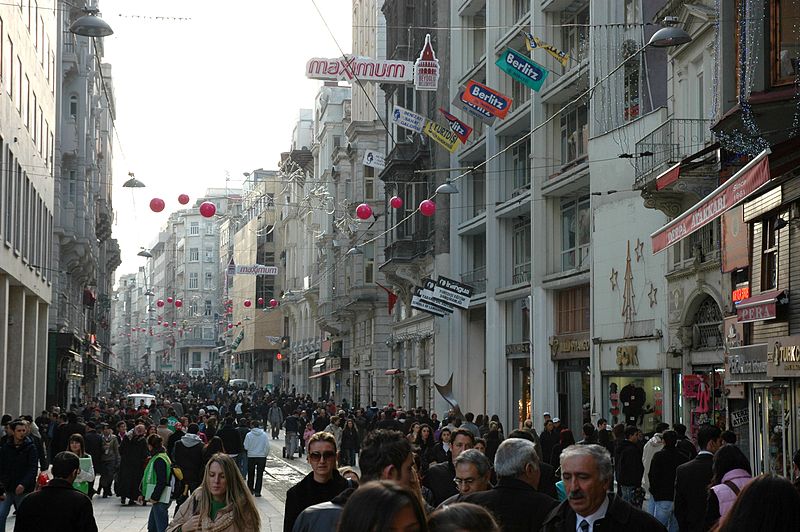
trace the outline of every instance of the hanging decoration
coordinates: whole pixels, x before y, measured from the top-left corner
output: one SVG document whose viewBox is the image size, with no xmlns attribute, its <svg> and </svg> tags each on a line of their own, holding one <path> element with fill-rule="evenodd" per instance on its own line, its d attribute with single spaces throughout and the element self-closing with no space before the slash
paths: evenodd
<svg viewBox="0 0 800 532">
<path fill-rule="evenodd" d="M 214 216 L 216 212 L 216 206 L 214 203 L 206 201 L 201 204 L 199 208 L 199 211 L 202 216 L 206 218 L 210 218 Z"/>
<path fill-rule="evenodd" d="M 310 58 L 306 64 L 306 78 L 328 81 L 362 82 L 373 81 L 380 83 L 399 83 L 403 84 L 413 81 L 413 63 L 409 61 L 375 59 L 350 55 L 337 58 Z"/>
<path fill-rule="evenodd" d="M 264 299 L 263 297 L 259 297 L 257 300 L 257 305 L 261 307 L 264 305 Z"/>
<path fill-rule="evenodd" d="M 189 203 L 190 199 L 190 197 L 186 194 L 181 194 L 178 196 L 178 200 L 180 204 L 185 205 Z"/>
<path fill-rule="evenodd" d="M 438 83 L 440 71 L 440 66 L 432 46 L 430 34 L 426 34 L 424 45 L 417 60 L 414 65 L 414 85 L 416 90 L 421 91 L 436 91 L 438 87 Z"/>
<path fill-rule="evenodd" d="M 420 212 L 423 216 L 430 217 L 434 215 L 436 210 L 436 205 L 432 200 L 426 199 L 419 204 L 419 208 Z"/>
<path fill-rule="evenodd" d="M 480 120 L 488 126 L 492 126 L 497 118 L 494 115 L 486 111 L 482 108 L 464 99 L 465 86 L 460 86 L 452 102 L 456 107 L 463 110 L 472 116 Z"/>
<path fill-rule="evenodd" d="M 510 48 L 506 48 L 495 63 L 500 69 L 513 78 L 533 90 L 538 92 L 541 88 L 549 72 L 546 68 L 540 65 L 532 60 L 524 54 Z"/>
<path fill-rule="evenodd" d="M 566 67 L 569 60 L 569 55 L 556 47 L 543 41 L 537 37 L 533 36 L 531 33 L 522 31 L 526 41 L 526 47 L 529 52 L 536 48 L 540 48 L 544 50 L 554 58 L 561 63 L 563 67 Z"/>
<path fill-rule="evenodd" d="M 373 214 L 372 208 L 369 204 L 363 203 L 356 208 L 356 216 L 362 220 L 366 220 L 370 218 Z"/>
<path fill-rule="evenodd" d="M 474 80 L 467 81 L 462 97 L 464 101 L 471 103 L 492 115 L 502 119 L 506 117 L 513 102 L 511 98 L 485 85 Z"/>
<path fill-rule="evenodd" d="M 403 207 L 403 201 L 401 197 L 397 196 L 393 196 L 390 200 L 390 206 L 395 209 L 399 209 Z"/>
<path fill-rule="evenodd" d="M 451 129 L 458 137 L 462 143 L 466 144 L 466 142 L 473 130 L 470 126 L 453 115 L 441 108 L 438 109 L 443 115 L 447 121 Z"/>
<path fill-rule="evenodd" d="M 169 296 L 168 298 L 167 296 L 166 302 L 170 304 L 172 304 L 174 300 L 173 301 L 173 297 Z"/>
<path fill-rule="evenodd" d="M 178 299 L 176 299 L 174 305 L 175 303 L 175 307 L 180 308 L 181 308 L 183 304 L 182 300 Z"/>
<path fill-rule="evenodd" d="M 252 303 L 251 300 L 247 299 L 243 302 L 244 307 L 248 308 L 251 307 Z"/>
<path fill-rule="evenodd" d="M 431 120 L 427 120 L 423 129 L 423 131 L 426 135 L 446 149 L 451 153 L 455 151 L 459 142 L 459 136 L 453 131 L 449 127 L 441 125 Z"/>
<path fill-rule="evenodd" d="M 157 213 L 162 211 L 165 207 L 165 203 L 163 199 L 159 198 L 154 198 L 150 200 L 149 206 L 152 211 Z"/>
<path fill-rule="evenodd" d="M 158 299 L 160 300 L 157 300 L 156 304 L 159 308 L 164 307 L 165 303 L 162 299 Z"/>
<path fill-rule="evenodd" d="M 399 106 L 395 106 L 391 117 L 391 121 L 400 127 L 422 134 L 426 119 L 424 116 Z"/>
<path fill-rule="evenodd" d="M 366 150 L 364 155 L 363 164 L 366 166 L 372 167 L 378 170 L 383 170 L 385 167 L 385 159 L 384 155 L 378 152 L 371 150 Z"/>
<path fill-rule="evenodd" d="M 278 306 L 278 302 L 277 300 L 273 298 L 274 299 L 270 299 L 269 304 L 270 308 L 274 308 Z"/>
</svg>

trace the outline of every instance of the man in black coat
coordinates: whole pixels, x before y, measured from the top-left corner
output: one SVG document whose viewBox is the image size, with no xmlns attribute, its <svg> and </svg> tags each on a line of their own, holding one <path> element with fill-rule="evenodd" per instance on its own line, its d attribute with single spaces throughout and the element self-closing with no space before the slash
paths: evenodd
<svg viewBox="0 0 800 532">
<path fill-rule="evenodd" d="M 34 490 L 38 463 L 38 458 L 35 446 L 31 439 L 27 437 L 28 429 L 24 420 L 14 420 L 8 424 L 8 428 L 11 432 L 11 437 L 7 438 L 0 449 L 0 494 L 4 495 L 0 505 L 0 530 L 5 530 L 6 520 L 12 505 L 17 509 L 26 494 Z"/>
<path fill-rule="evenodd" d="M 23 500 L 17 512 L 14 532 L 40 532 L 48 530 L 57 530 L 65 532 L 97 532 L 98 528 L 93 513 L 93 508 L 90 499 L 76 489 L 72 485 L 80 470 L 79 456 L 67 451 L 58 454 L 53 458 L 52 473 L 54 478 L 38 492 L 32 493 Z"/>
<path fill-rule="evenodd" d="M 634 491 L 640 487 L 644 472 L 644 467 L 642 459 L 642 448 L 639 443 L 639 437 L 640 431 L 636 426 L 630 425 L 625 427 L 625 439 L 621 441 L 617 447 L 617 453 L 615 462 L 616 468 L 616 478 L 619 488 L 619 494 L 623 500 L 630 503 L 634 496 Z"/>
<path fill-rule="evenodd" d="M 652 459 L 648 473 L 649 489 L 651 494 L 650 511 L 660 522 L 674 531 L 678 526 L 674 516 L 674 491 L 676 471 L 679 466 L 689 461 L 688 457 L 677 449 L 678 435 L 674 430 L 666 430 L 661 434 L 664 445 L 663 449 L 655 453 Z"/>
<path fill-rule="evenodd" d="M 542 532 L 573 532 L 580 530 L 609 531 L 640 532 L 666 532 L 666 528 L 653 517 L 645 512 L 630 505 L 620 498 L 608 494 L 613 478 L 613 471 L 610 454 L 604 447 L 595 444 L 570 446 L 562 452 L 560 459 L 562 477 L 567 495 L 567 500 L 558 505 L 546 518 L 541 528 Z"/>
<path fill-rule="evenodd" d="M 236 460 L 236 456 L 243 451 L 243 443 L 236 428 L 234 418 L 232 414 L 227 415 L 223 427 L 215 434 L 222 439 L 224 449 L 227 454 Z"/>
<path fill-rule="evenodd" d="M 694 459 L 678 467 L 676 472 L 674 506 L 674 512 L 681 532 L 703 532 L 708 489 L 712 476 L 712 469 L 713 455 L 721 446 L 721 431 L 717 426 L 705 425 L 698 430 L 697 440 L 700 450 Z"/>
<path fill-rule="evenodd" d="M 85 425 L 78 422 L 77 415 L 73 412 L 69 412 L 67 415 L 67 423 L 60 425 L 55 429 L 55 433 L 53 441 L 53 454 L 66 450 L 67 450 L 69 437 L 74 434 L 85 435 L 86 429 Z"/>
<path fill-rule="evenodd" d="M 436 507 L 445 500 L 458 493 L 458 491 L 454 480 L 455 476 L 455 469 L 454 462 L 458 455 L 465 450 L 473 448 L 474 442 L 474 435 L 468 429 L 460 428 L 455 430 L 451 434 L 452 441 L 451 448 L 450 459 L 444 462 L 433 465 L 429 468 L 425 476 L 423 484 L 431 490 L 433 494 L 433 506 Z"/>
<path fill-rule="evenodd" d="M 86 425 L 86 432 L 84 438 L 86 454 L 89 454 L 92 459 L 92 464 L 95 472 L 98 473 L 103 470 L 101 460 L 103 453 L 103 440 L 101 435 L 96 430 L 95 423 L 90 421 Z M 95 492 L 94 487 L 94 482 L 91 482 L 89 488 L 89 494 L 90 498 Z"/>
<path fill-rule="evenodd" d="M 461 501 L 476 504 L 485 508 L 491 512 L 504 532 L 518 532 L 539 531 L 546 517 L 557 505 L 557 500 L 537 491 L 540 478 L 539 466 L 540 462 L 533 443 L 523 438 L 508 438 L 500 444 L 495 455 L 495 471 L 498 477 L 498 485 L 491 490 L 468 494 Z"/>
<path fill-rule="evenodd" d="M 550 464 L 540 460 L 539 468 L 540 472 L 540 478 L 537 490 L 538 491 L 547 495 L 554 499 L 558 499 L 556 487 L 555 468 Z M 530 433 L 524 430 L 515 430 L 509 433 L 508 438 L 521 438 L 532 442 L 536 447 L 536 443 L 533 439 Z"/>
</svg>

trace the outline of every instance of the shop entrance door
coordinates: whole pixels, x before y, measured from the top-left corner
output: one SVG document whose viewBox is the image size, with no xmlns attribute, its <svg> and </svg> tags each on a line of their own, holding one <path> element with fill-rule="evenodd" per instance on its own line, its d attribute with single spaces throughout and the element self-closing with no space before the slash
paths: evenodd
<svg viewBox="0 0 800 532">
<path fill-rule="evenodd" d="M 788 405 L 788 388 L 784 386 L 772 386 L 753 389 L 753 410 L 755 418 L 753 422 L 754 437 L 753 462 L 753 474 L 768 473 L 789 477 L 791 472 L 791 456 L 789 456 L 787 436 L 789 429 L 790 413 Z"/>
</svg>

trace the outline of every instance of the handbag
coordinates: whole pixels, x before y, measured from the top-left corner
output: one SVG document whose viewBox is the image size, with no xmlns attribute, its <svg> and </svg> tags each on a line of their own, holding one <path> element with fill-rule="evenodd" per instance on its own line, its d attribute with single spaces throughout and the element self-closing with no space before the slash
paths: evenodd
<svg viewBox="0 0 800 532">
<path fill-rule="evenodd" d="M 635 488 L 633 494 L 631 502 L 632 505 L 638 508 L 641 508 L 645 498 L 645 491 L 643 487 L 640 486 Z"/>
</svg>

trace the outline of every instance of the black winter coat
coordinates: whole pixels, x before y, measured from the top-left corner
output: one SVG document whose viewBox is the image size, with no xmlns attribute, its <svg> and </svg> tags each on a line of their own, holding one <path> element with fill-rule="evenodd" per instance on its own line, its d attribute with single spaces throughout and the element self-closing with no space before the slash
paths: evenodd
<svg viewBox="0 0 800 532">
<path fill-rule="evenodd" d="M 673 501 L 675 492 L 675 481 L 676 471 L 679 466 L 689 461 L 689 458 L 675 447 L 669 448 L 665 446 L 662 450 L 655 453 L 652 459 L 648 476 L 650 487 L 650 491 L 655 501 Z"/>
<path fill-rule="evenodd" d="M 94 517 L 92 504 L 89 498 L 77 490 L 67 480 L 55 478 L 40 490 L 25 497 L 17 510 L 14 529 L 15 532 L 38 532 L 56 530 L 63 532 L 97 532 L 98 528 Z"/>
<path fill-rule="evenodd" d="M 338 471 L 334 469 L 332 479 L 323 485 L 313 480 L 313 471 L 297 484 L 287 491 L 284 515 L 284 532 L 292 532 L 295 521 L 302 511 L 309 507 L 319 503 L 331 501 L 335 497 L 349 487 L 346 479 L 340 475 Z"/>
<path fill-rule="evenodd" d="M 216 435 L 222 439 L 226 454 L 239 454 L 243 449 L 242 441 L 236 427 L 226 424 L 222 429 L 218 431 Z"/>
<path fill-rule="evenodd" d="M 120 447 L 120 455 L 121 457 L 119 475 L 119 480 L 116 485 L 117 493 L 118 496 L 135 500 L 140 494 L 140 485 L 144 470 L 149 454 L 145 437 L 132 436 L 123 437 Z"/>
<path fill-rule="evenodd" d="M 13 492 L 18 485 L 22 485 L 26 494 L 34 489 L 38 465 L 38 455 L 34 444 L 31 438 L 26 437 L 20 446 L 14 446 L 14 437 L 9 437 L 0 448 L 0 493 Z"/>
<path fill-rule="evenodd" d="M 345 428 L 342 433 L 341 440 L 341 449 L 351 449 L 357 452 L 359 451 L 361 439 L 357 430 Z"/>
<path fill-rule="evenodd" d="M 103 445 L 102 436 L 95 431 L 89 431 L 84 435 L 85 447 L 85 452 L 91 456 L 93 467 L 96 473 L 101 472 L 101 460 L 103 453 Z"/>
<path fill-rule="evenodd" d="M 708 495 L 708 489 L 712 476 L 712 468 L 713 456 L 709 453 L 697 454 L 695 459 L 685 463 L 676 469 L 674 513 L 681 532 L 701 532 L 705 530 L 704 525 Z"/>
<path fill-rule="evenodd" d="M 642 459 L 642 449 L 638 444 L 625 440 L 621 440 L 617 447 L 615 470 L 618 484 L 622 486 L 631 486 L 640 487 L 644 472 L 644 467 Z"/>
<path fill-rule="evenodd" d="M 194 445 L 187 447 L 181 439 L 175 443 L 175 447 L 173 453 L 173 465 L 181 468 L 184 477 L 184 481 L 192 491 L 200 484 L 204 475 L 203 445 L 200 441 Z"/>
<path fill-rule="evenodd" d="M 437 507 L 445 500 L 458 493 L 454 480 L 455 476 L 455 470 L 451 460 L 430 466 L 424 478 L 423 484 L 432 491 L 434 499 L 432 506 Z"/>
<path fill-rule="evenodd" d="M 518 479 L 505 477 L 499 479 L 497 486 L 491 490 L 469 494 L 462 498 L 462 502 L 468 502 L 476 504 L 485 508 L 491 512 L 504 532 L 520 532 L 539 531 L 548 514 L 558 505 L 556 500 L 542 493 L 536 491 L 532 486 Z"/>
<path fill-rule="evenodd" d="M 632 506 L 616 496 L 610 495 L 608 508 L 604 517 L 594 522 L 593 532 L 666 532 L 666 528 L 656 519 L 649 514 Z M 568 501 L 564 501 L 553 510 L 547 517 L 541 529 L 542 532 L 574 532 L 577 528 L 577 516 L 570 506 Z"/>
</svg>

